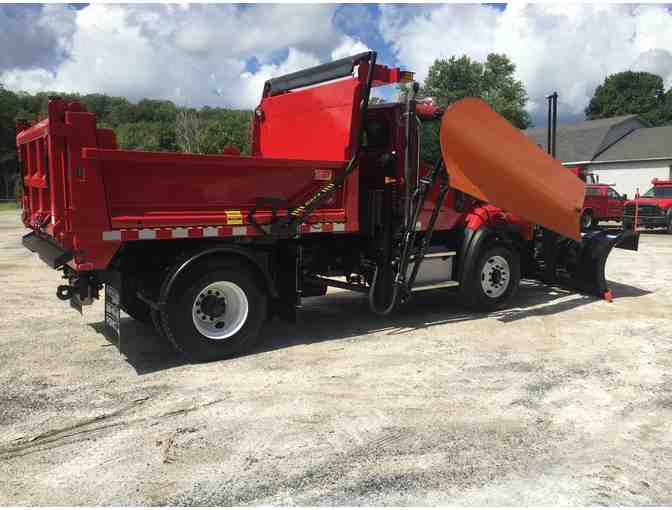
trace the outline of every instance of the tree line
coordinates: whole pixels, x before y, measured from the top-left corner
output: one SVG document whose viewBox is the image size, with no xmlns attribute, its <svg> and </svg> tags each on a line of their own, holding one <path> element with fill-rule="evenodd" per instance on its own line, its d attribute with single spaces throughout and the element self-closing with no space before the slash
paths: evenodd
<svg viewBox="0 0 672 510">
<path fill-rule="evenodd" d="M 207 154 L 220 153 L 225 146 L 237 146 L 243 155 L 250 152 L 250 134 L 251 111 L 204 106 L 199 109 L 179 107 L 170 101 L 147 99 L 134 103 L 123 97 L 110 96 L 105 94 L 85 94 L 53 92 L 42 92 L 35 94 L 7 90 L 0 83 L 0 198 L 11 196 L 14 190 L 17 173 L 17 165 L 15 141 L 15 125 L 17 120 L 33 121 L 46 117 L 49 98 L 55 96 L 70 101 L 79 101 L 88 111 L 97 114 L 97 126 L 113 128 L 120 148 L 153 151 L 180 151 Z"/>
<path fill-rule="evenodd" d="M 50 95 L 81 102 L 88 111 L 96 114 L 99 126 L 114 128 L 120 148 L 154 151 L 181 151 L 207 154 L 220 153 L 225 146 L 237 146 L 243 155 L 250 152 L 250 133 L 251 111 L 204 106 L 198 109 L 180 107 L 170 101 L 147 99 L 134 103 L 125 98 L 100 94 L 85 94 L 46 92 L 32 94 L 7 90 L 0 83 L 0 198 L 12 196 L 14 186 L 18 179 L 15 140 L 15 124 L 17 120 L 33 121 L 45 116 Z M 435 60 L 419 90 L 419 98 L 431 98 L 442 108 L 464 97 L 481 97 L 519 129 L 531 127 L 531 119 L 525 108 L 529 99 L 523 83 L 515 78 L 515 66 L 506 55 L 492 53 L 482 62 L 463 56 Z M 662 78 L 652 73 L 627 71 L 607 76 L 603 84 L 599 85 L 585 110 L 586 118 L 590 120 L 628 114 L 638 114 L 653 126 L 672 124 L 672 89 L 665 91 Z M 432 161 L 439 157 L 438 123 L 426 123 L 422 127 L 423 157 Z M 403 94 L 407 91 L 401 85 L 399 93 Z"/>
</svg>

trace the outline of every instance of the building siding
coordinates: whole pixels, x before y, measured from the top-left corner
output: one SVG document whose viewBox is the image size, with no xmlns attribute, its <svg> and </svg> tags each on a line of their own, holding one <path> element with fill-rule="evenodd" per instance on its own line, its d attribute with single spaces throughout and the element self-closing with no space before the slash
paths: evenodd
<svg viewBox="0 0 672 510">
<path fill-rule="evenodd" d="M 650 162 L 645 161 L 618 163 L 590 164 L 586 167 L 594 173 L 599 176 L 599 181 L 608 184 L 615 184 L 614 188 L 620 193 L 626 193 L 630 198 L 634 196 L 638 188 L 643 195 L 651 186 L 651 181 L 653 178 L 666 179 L 672 179 L 672 159 L 660 161 Z"/>
</svg>

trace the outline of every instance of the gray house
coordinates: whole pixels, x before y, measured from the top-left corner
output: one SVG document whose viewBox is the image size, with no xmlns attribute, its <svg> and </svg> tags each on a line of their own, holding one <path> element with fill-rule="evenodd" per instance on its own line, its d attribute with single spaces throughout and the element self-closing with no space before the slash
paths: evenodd
<svg viewBox="0 0 672 510">
<path fill-rule="evenodd" d="M 558 126 L 557 131 L 556 157 L 566 166 L 584 166 L 598 176 L 600 181 L 614 185 L 617 191 L 633 196 L 638 188 L 642 194 L 649 189 L 653 178 L 668 179 L 672 178 L 672 126 L 654 128 L 636 115 L 623 116 Z M 546 150 L 547 132 L 546 127 L 527 129 L 525 133 Z"/>
</svg>

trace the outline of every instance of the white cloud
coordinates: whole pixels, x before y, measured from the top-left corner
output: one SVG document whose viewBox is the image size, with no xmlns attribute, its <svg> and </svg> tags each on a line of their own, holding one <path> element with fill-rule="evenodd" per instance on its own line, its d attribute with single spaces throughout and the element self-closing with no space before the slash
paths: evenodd
<svg viewBox="0 0 672 510">
<path fill-rule="evenodd" d="M 665 89 L 672 88 L 672 53 L 664 49 L 651 49 L 639 55 L 632 66 L 632 71 L 641 71 L 654 73 L 659 75 L 663 78 Z"/>
<path fill-rule="evenodd" d="M 517 66 L 517 73 L 531 96 L 530 110 L 540 116 L 544 108 L 544 96 L 556 89 L 560 95 L 560 112 L 565 115 L 581 115 L 596 87 L 609 74 L 629 69 L 643 69 L 661 74 L 669 87 L 672 80 L 669 53 L 665 49 L 672 48 L 672 14 L 662 5 L 633 6 L 618 4 L 530 4 L 510 3 L 504 13 L 482 5 L 446 5 L 410 11 L 395 5 L 383 6 L 379 26 L 380 33 L 392 47 L 400 63 L 417 72 L 420 79 L 424 78 L 431 63 L 437 58 L 465 54 L 482 61 L 489 52 L 506 53 Z"/>
<path fill-rule="evenodd" d="M 345 35 L 340 45 L 331 52 L 331 59 L 335 60 L 368 51 L 371 49 L 361 41 Z"/>
<path fill-rule="evenodd" d="M 146 97 L 170 99 L 180 104 L 197 105 L 207 104 L 249 108 L 257 104 L 264 81 L 271 76 L 313 65 L 329 59 L 332 53 L 350 40 L 352 47 L 358 47 L 356 42 L 338 31 L 332 22 L 334 5 L 266 5 L 241 7 L 233 5 L 130 5 L 93 4 L 79 11 L 71 11 L 73 28 L 68 35 L 52 6 L 31 14 L 38 24 L 47 25 L 68 51 L 68 57 L 51 71 L 40 65 L 26 69 L 11 63 L 0 69 L 0 81 L 12 89 L 74 91 L 85 93 L 100 92 L 137 99 Z M 262 66 L 253 73 L 245 72 L 247 61 L 254 56 Z M 283 48 L 287 56 L 281 59 Z"/>
<path fill-rule="evenodd" d="M 199 106 L 205 104 L 250 108 L 257 104 L 264 81 L 269 77 L 371 49 L 386 55 L 390 47 L 399 65 L 415 71 L 422 80 L 435 58 L 466 54 L 481 61 L 490 51 L 509 54 L 531 97 L 530 111 L 541 116 L 544 95 L 556 89 L 560 95 L 560 114 L 580 116 L 594 90 L 607 74 L 629 69 L 660 73 L 667 87 L 672 87 L 672 14 L 662 5 L 631 6 L 620 4 L 532 4 L 510 3 L 504 12 L 478 4 L 382 5 L 376 24 L 375 10 L 359 5 L 300 4 L 235 5 L 231 4 L 92 4 L 78 11 L 62 5 L 32 6 L 0 6 L 0 48 L 13 48 L 0 53 L 0 81 L 11 89 L 104 92 L 136 100 L 145 97 L 171 99 L 180 104 Z M 246 63 L 254 59 L 258 67 L 248 73 Z M 383 64 L 396 64 L 378 57 Z"/>
<path fill-rule="evenodd" d="M 258 103 L 263 86 L 266 81 L 274 76 L 279 76 L 317 65 L 321 62 L 314 56 L 300 51 L 294 48 L 290 48 L 286 60 L 279 65 L 269 64 L 262 65 L 255 73 L 246 72 L 241 75 L 242 81 L 242 89 L 243 99 L 246 104 L 255 105 Z"/>
<path fill-rule="evenodd" d="M 12 69 L 20 69 L 51 68 L 62 62 L 70 48 L 69 42 L 75 29 L 75 10 L 59 5 L 48 5 L 43 10 L 38 6 L 17 6 L 7 5 L 0 8 L 0 74 L 3 70 Z"/>
</svg>

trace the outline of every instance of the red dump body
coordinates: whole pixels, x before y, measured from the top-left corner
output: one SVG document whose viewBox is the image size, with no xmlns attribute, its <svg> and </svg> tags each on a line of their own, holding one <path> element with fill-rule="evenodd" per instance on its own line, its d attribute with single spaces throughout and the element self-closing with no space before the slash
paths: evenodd
<svg viewBox="0 0 672 510">
<path fill-rule="evenodd" d="M 254 224 L 269 224 L 272 217 L 272 208 L 262 207 L 249 217 L 259 199 L 270 196 L 286 203 L 275 211 L 280 218 L 341 172 L 350 158 L 361 119 L 360 111 L 369 65 L 363 62 L 351 76 L 318 86 L 272 93 L 265 91 L 253 122 L 253 156 L 179 154 L 118 150 L 113 130 L 97 128 L 95 115 L 85 111 L 79 103 L 50 101 L 47 119 L 21 130 L 17 136 L 24 182 L 23 219 L 25 225 L 55 240 L 58 245 L 75 255 L 68 265 L 78 271 L 105 269 L 122 241 L 140 239 L 172 239 L 190 237 L 232 237 L 255 236 L 261 233 Z M 331 232 L 354 232 L 358 230 L 358 170 L 348 176 L 342 189 L 323 206 L 312 213 L 301 227 L 302 233 Z M 373 85 L 391 83 L 401 80 L 400 70 L 377 65 L 373 77 Z"/>
</svg>

